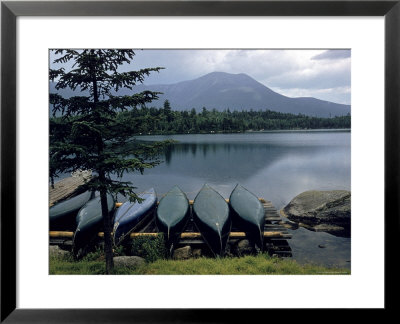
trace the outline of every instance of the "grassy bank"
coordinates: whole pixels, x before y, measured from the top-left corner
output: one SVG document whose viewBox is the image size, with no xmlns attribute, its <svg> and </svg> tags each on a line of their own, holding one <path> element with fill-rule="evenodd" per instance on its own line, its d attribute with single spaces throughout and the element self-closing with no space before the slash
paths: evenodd
<svg viewBox="0 0 400 324">
<path fill-rule="evenodd" d="M 270 275 L 295 275 L 328 274 L 351 274 L 349 269 L 328 268 L 315 265 L 301 265 L 294 261 L 289 259 L 282 259 L 268 256 L 267 254 L 261 254 L 256 256 L 251 256 L 213 259 L 204 257 L 186 260 L 166 260 L 160 259 L 153 262 L 147 262 L 135 268 L 131 269 L 120 267 L 115 267 L 115 274 L 148 275 L 164 275 L 168 274 L 179 275 L 197 275 L 201 274 L 208 275 L 234 275 L 247 274 Z M 93 254 L 79 261 L 74 261 L 71 256 L 51 256 L 49 270 L 50 274 L 105 274 L 104 257 L 100 254 Z"/>
</svg>

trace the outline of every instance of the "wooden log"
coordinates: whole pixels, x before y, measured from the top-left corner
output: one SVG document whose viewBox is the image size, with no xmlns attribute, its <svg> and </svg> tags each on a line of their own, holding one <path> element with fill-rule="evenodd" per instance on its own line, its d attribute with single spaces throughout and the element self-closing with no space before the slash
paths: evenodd
<svg viewBox="0 0 400 324">
<path fill-rule="evenodd" d="M 60 231 L 50 231 L 49 234 L 50 237 L 53 238 L 72 238 L 74 236 L 74 232 Z"/>
</svg>

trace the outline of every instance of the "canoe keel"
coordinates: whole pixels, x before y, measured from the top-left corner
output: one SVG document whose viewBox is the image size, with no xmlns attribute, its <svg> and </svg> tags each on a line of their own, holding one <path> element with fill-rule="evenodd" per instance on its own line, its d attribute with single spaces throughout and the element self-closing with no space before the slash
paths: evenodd
<svg viewBox="0 0 400 324">
<path fill-rule="evenodd" d="M 210 249 L 212 253 L 216 256 L 220 256 L 221 257 L 225 255 L 227 244 L 229 238 L 229 234 L 231 229 L 231 222 L 229 221 L 226 223 L 224 228 L 218 231 L 205 225 L 198 221 L 195 224 L 201 234 L 203 239 Z"/>
<path fill-rule="evenodd" d="M 254 248 L 258 247 L 258 250 L 263 250 L 265 215 L 265 211 L 259 199 L 252 193 L 242 186 L 238 184 L 231 193 L 229 204 L 234 226 L 240 230 L 246 233 L 247 238 Z"/>
<path fill-rule="evenodd" d="M 215 256 L 224 256 L 225 251 L 231 229 L 232 223 L 230 215 L 230 209 L 224 198 L 216 191 L 206 184 L 200 191 L 196 197 L 193 204 L 193 216 L 194 222 L 201 234 L 203 238 Z"/>
<path fill-rule="evenodd" d="M 246 233 L 246 237 L 249 242 L 256 250 L 263 251 L 264 245 L 264 222 L 257 224 L 245 221 L 236 214 L 234 210 L 231 211 L 233 221 L 233 225 L 237 228 Z"/>
<path fill-rule="evenodd" d="M 171 257 L 173 253 L 174 247 L 178 242 L 180 235 L 187 223 L 190 217 L 190 209 L 189 202 L 185 194 L 178 186 L 174 186 L 160 201 L 156 214 L 156 226 L 158 231 L 163 233 L 167 251 L 169 251 L 169 256 Z"/>
</svg>

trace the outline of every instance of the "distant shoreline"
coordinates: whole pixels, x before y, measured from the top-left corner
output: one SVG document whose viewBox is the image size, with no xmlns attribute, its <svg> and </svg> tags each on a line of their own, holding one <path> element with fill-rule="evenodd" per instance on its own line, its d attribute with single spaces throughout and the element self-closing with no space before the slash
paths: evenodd
<svg viewBox="0 0 400 324">
<path fill-rule="evenodd" d="M 320 129 L 290 129 L 270 130 L 257 130 L 251 131 L 253 130 L 246 131 L 243 133 L 261 133 L 280 132 L 351 132 L 351 128 L 338 128 L 334 129 L 326 128 L 327 129 L 322 128 Z"/>
<path fill-rule="evenodd" d="M 216 134 L 214 135 L 221 134 L 235 134 L 268 133 L 281 133 L 312 132 L 316 133 L 321 132 L 351 132 L 351 128 L 345 128 L 341 129 L 341 128 L 332 129 L 328 128 L 324 129 L 287 129 L 265 130 L 252 130 L 240 131 L 228 132 L 220 131 L 200 132 L 196 132 L 174 133 L 162 133 L 156 132 L 144 133 L 140 133 L 132 135 L 132 137 L 151 136 L 162 136 L 183 135 L 205 135 Z"/>
</svg>

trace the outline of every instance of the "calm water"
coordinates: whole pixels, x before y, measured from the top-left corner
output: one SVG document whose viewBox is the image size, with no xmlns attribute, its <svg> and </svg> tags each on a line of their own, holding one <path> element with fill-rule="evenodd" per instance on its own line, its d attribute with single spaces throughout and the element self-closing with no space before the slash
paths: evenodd
<svg viewBox="0 0 400 324">
<path fill-rule="evenodd" d="M 167 151 L 162 164 L 153 169 L 146 170 L 144 176 L 134 174 L 126 175 L 123 179 L 129 179 L 140 191 L 153 186 L 160 196 L 169 190 L 173 184 L 178 184 L 188 195 L 189 199 L 193 199 L 206 181 L 227 198 L 236 184 L 240 183 L 259 197 L 264 197 L 269 200 L 279 209 L 283 207 L 296 195 L 306 190 L 320 190 L 343 189 L 350 190 L 350 132 L 302 132 L 279 132 L 236 134 L 177 135 L 169 136 L 143 136 L 138 139 L 149 141 L 162 140 L 169 138 L 179 141 Z"/>
<path fill-rule="evenodd" d="M 351 156 L 350 151 L 351 135 L 350 131 L 287 131 L 278 132 L 235 134 L 218 134 L 155 136 L 142 136 L 137 139 L 145 141 L 157 141 L 167 139 L 178 140 L 165 154 L 163 163 L 152 169 L 145 170 L 144 175 L 138 173 L 126 174 L 122 180 L 131 180 L 139 193 L 153 186 L 160 198 L 176 184 L 187 194 L 189 199 L 193 200 L 205 182 L 209 184 L 227 199 L 238 182 L 256 195 L 271 201 L 278 210 L 282 208 L 295 196 L 306 190 L 328 190 L 339 189 L 350 190 L 350 177 Z M 316 233 L 301 228 L 291 231 L 293 238 L 288 241 L 293 251 L 293 258 L 300 262 L 312 262 L 331 266 L 350 267 L 350 239 L 336 237 L 326 233 Z M 319 249 L 319 244 L 326 247 Z"/>
</svg>

